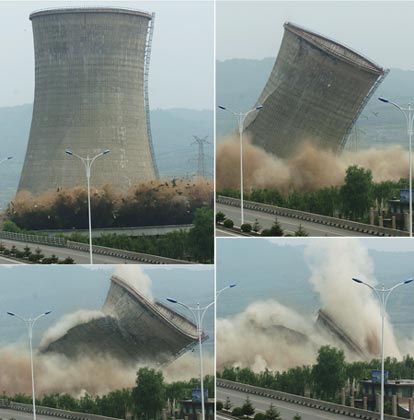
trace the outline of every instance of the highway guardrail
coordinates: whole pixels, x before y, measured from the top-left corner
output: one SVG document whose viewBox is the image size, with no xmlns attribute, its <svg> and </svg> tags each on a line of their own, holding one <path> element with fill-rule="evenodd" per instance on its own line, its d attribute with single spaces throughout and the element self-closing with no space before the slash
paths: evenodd
<svg viewBox="0 0 414 420">
<path fill-rule="evenodd" d="M 18 241 L 23 242 L 40 244 L 58 247 L 66 247 L 66 240 L 63 238 L 52 237 L 37 235 L 19 233 L 0 230 L 0 239 L 6 239 Z"/>
<path fill-rule="evenodd" d="M 115 418 L 92 414 L 86 413 L 75 412 L 64 410 L 46 407 L 38 406 L 36 404 L 36 414 L 62 418 L 72 420 L 121 420 Z M 0 399 L 0 408 L 4 408 L 18 411 L 29 412 L 33 412 L 33 408 L 31 404 L 18 403 L 4 399 Z"/>
<path fill-rule="evenodd" d="M 271 399 L 275 399 L 289 403 L 299 405 L 343 415 L 368 420 L 380 420 L 380 413 L 370 411 L 338 404 L 323 401 L 309 398 L 274 390 L 243 384 L 223 379 L 216 378 L 216 386 L 222 388 L 259 396 Z M 388 415 L 384 415 L 384 420 L 397 420 L 402 418 Z"/>
<path fill-rule="evenodd" d="M 400 230 L 383 227 L 361 223 L 348 220 L 331 217 L 277 206 L 249 201 L 244 200 L 244 208 L 247 209 L 269 214 L 273 214 L 277 216 L 282 216 L 315 223 L 326 225 L 338 228 L 374 235 L 379 236 L 408 236 L 408 232 Z M 240 207 L 240 200 L 224 196 L 217 196 L 216 201 L 220 204 L 232 206 L 236 207 Z"/>
<path fill-rule="evenodd" d="M 188 264 L 191 262 L 180 260 L 174 259 L 142 253 L 135 252 L 110 248 L 101 246 L 93 245 L 93 253 L 102 255 L 131 260 L 147 264 Z M 87 252 L 89 252 L 89 244 L 82 243 L 71 241 L 66 241 L 66 248 Z"/>
</svg>

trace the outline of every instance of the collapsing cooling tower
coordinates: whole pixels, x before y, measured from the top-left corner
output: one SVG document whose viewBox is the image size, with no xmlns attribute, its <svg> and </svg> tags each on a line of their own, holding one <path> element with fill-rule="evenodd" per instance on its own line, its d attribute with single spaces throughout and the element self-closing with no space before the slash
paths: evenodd
<svg viewBox="0 0 414 420">
<path fill-rule="evenodd" d="M 125 189 L 137 182 L 153 179 L 156 175 L 149 121 L 149 111 L 147 83 L 154 16 L 144 12 L 113 8 L 71 8 L 40 11 L 30 15 L 33 27 L 35 59 L 35 89 L 34 106 L 29 140 L 19 188 L 36 194 L 61 187 L 70 187 L 85 184 L 85 171 L 80 161 L 64 153 L 67 148 L 81 156 L 93 156 L 106 149 L 110 149 L 110 154 L 97 160 L 92 171 L 91 184 L 97 187 L 111 183 L 114 187 Z"/>
<path fill-rule="evenodd" d="M 63 336 L 48 344 L 42 349 L 42 353 L 49 352 L 61 353 L 70 358 L 85 356 L 95 357 L 100 356 L 108 356 L 117 359 L 126 364 L 131 364 L 139 362 L 153 362 L 159 364 L 169 363 L 196 345 L 198 338 L 196 326 L 178 313 L 174 312 L 158 302 L 153 303 L 139 293 L 119 277 L 112 276 L 110 288 L 102 310 L 103 316 L 76 326 L 68 330 Z M 203 333 L 203 340 L 207 338 Z"/>
<path fill-rule="evenodd" d="M 250 137 L 252 143 L 280 157 L 291 156 L 302 142 L 310 141 L 318 147 L 336 152 L 342 149 L 355 122 L 365 105 L 385 76 L 387 71 L 355 52 L 340 44 L 329 39 L 290 23 L 286 23 L 284 37 L 275 63 L 268 80 L 256 104 L 265 106 L 260 110 L 251 114 L 245 121 L 245 131 Z"/>
</svg>

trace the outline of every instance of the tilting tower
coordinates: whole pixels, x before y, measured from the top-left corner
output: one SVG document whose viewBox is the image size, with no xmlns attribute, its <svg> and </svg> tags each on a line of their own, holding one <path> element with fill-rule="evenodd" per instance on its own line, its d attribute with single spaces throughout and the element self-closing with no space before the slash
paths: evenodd
<svg viewBox="0 0 414 420">
<path fill-rule="evenodd" d="M 283 40 L 275 63 L 268 80 L 256 104 L 264 107 L 246 118 L 244 129 L 254 144 L 280 157 L 291 156 L 303 142 L 308 141 L 321 148 L 336 152 L 342 149 L 355 122 L 365 105 L 388 72 L 361 55 L 342 45 L 325 37 L 290 23 L 286 23 Z"/>
</svg>

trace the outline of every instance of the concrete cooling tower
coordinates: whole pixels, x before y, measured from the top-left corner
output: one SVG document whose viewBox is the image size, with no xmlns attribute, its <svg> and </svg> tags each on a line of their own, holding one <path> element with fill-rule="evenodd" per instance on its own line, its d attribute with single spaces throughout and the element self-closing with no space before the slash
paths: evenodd
<svg viewBox="0 0 414 420">
<path fill-rule="evenodd" d="M 256 111 L 248 116 L 245 122 L 245 133 L 249 135 L 252 143 L 280 157 L 291 156 L 302 142 L 311 141 L 318 147 L 336 152 L 342 149 L 355 122 L 365 105 L 385 76 L 387 71 L 357 53 L 342 45 L 327 38 L 290 23 L 286 23 L 282 43 L 275 63 L 268 80 L 256 104 L 265 106 L 260 111 Z"/>
<path fill-rule="evenodd" d="M 78 155 L 92 157 L 106 149 L 110 149 L 110 154 L 100 158 L 94 163 L 91 180 L 92 186 L 99 187 L 105 184 L 111 184 L 116 188 L 125 189 L 138 182 L 155 178 L 157 174 L 151 138 L 147 84 L 154 15 L 139 11 L 114 8 L 70 8 L 39 11 L 30 15 L 33 28 L 35 60 L 35 89 L 33 115 L 27 151 L 18 189 L 36 194 L 62 187 L 71 187 L 85 184 L 85 169 L 79 160 L 64 153 L 68 148 Z"/>
<path fill-rule="evenodd" d="M 54 352 L 63 354 L 69 358 L 77 358 L 83 355 L 94 357 L 98 355 L 112 357 L 126 364 L 134 364 L 138 362 L 151 362 L 162 365 L 171 362 L 196 345 L 198 341 L 197 329 L 195 325 L 182 316 L 158 302 L 151 302 L 119 277 L 112 276 L 110 289 L 102 309 L 102 316 L 87 322 L 78 324 L 67 331 L 63 336 L 48 344 L 42 349 L 42 353 Z M 207 338 L 203 333 L 203 340 Z"/>
</svg>

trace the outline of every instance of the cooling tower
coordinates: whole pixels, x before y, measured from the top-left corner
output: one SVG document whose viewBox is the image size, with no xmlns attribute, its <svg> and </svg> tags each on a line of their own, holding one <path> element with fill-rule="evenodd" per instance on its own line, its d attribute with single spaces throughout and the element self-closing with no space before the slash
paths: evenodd
<svg viewBox="0 0 414 420">
<path fill-rule="evenodd" d="M 275 63 L 268 80 L 256 104 L 263 105 L 262 109 L 249 115 L 245 122 L 245 131 L 249 136 L 252 143 L 280 157 L 291 156 L 302 142 L 308 141 L 313 143 L 318 147 L 336 152 L 343 148 L 354 123 L 362 111 L 366 103 L 388 72 L 357 53 L 342 45 L 327 38 L 286 22 L 282 43 Z"/>
<path fill-rule="evenodd" d="M 144 12 L 114 8 L 71 8 L 40 11 L 30 14 L 33 28 L 35 60 L 35 89 L 33 115 L 27 151 L 18 190 L 26 190 L 35 194 L 63 187 L 71 187 L 85 184 L 85 169 L 79 160 L 64 153 L 67 148 L 83 157 L 92 157 L 106 149 L 110 149 L 110 154 L 96 160 L 92 169 L 91 184 L 97 188 L 108 183 L 123 190 L 135 183 L 157 177 L 150 132 L 147 82 L 153 24 L 153 15 Z"/>
<path fill-rule="evenodd" d="M 53 352 L 63 354 L 70 358 L 76 358 L 83 355 L 94 357 L 98 355 L 112 357 L 126 364 L 133 364 L 139 362 L 152 362 L 158 364 L 165 364 L 171 362 L 197 344 L 198 340 L 197 329 L 195 325 L 182 316 L 158 302 L 151 302 L 119 277 L 112 276 L 110 288 L 105 302 L 102 308 L 102 316 L 87 322 L 79 324 L 70 329 L 62 336 L 56 340 L 46 345 L 41 352 Z"/>
</svg>

